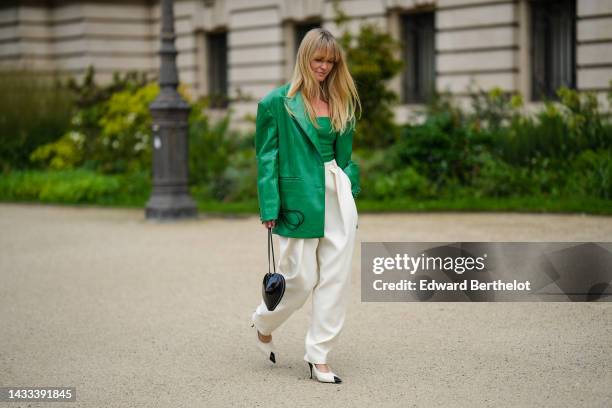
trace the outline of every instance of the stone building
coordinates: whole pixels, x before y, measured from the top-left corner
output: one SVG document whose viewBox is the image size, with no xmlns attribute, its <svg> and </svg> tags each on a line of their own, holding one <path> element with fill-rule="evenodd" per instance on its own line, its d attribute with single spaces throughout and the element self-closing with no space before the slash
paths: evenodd
<svg viewBox="0 0 612 408">
<path fill-rule="evenodd" d="M 470 82 L 485 89 L 497 86 L 504 90 L 521 92 L 532 106 L 560 85 L 597 92 L 603 102 L 612 76 L 612 0 L 343 0 L 339 5 L 350 18 L 349 27 L 355 31 L 362 22 L 374 22 L 404 44 L 399 56 L 406 62 L 406 69 L 388 84 L 401 96 L 401 104 L 395 109 L 398 122 L 409 120 L 414 107 L 426 102 L 434 89 L 451 91 L 461 100 L 465 100 Z M 322 26 L 339 35 L 339 31 L 333 22 L 334 12 L 331 0 L 175 0 L 175 24 L 180 80 L 196 95 L 213 94 L 221 96 L 217 109 L 233 108 L 236 126 L 247 125 L 243 115 L 255 112 L 257 100 L 273 88 L 289 80 L 293 67 L 297 45 L 306 31 L 315 26 Z M 157 52 L 159 45 L 160 13 L 159 0 L 34 0 L 4 1 L 0 4 L 0 67 L 26 66 L 44 72 L 82 76 L 90 64 L 94 65 L 99 81 L 108 81 L 114 71 L 140 70 L 155 74 L 159 64 Z"/>
</svg>

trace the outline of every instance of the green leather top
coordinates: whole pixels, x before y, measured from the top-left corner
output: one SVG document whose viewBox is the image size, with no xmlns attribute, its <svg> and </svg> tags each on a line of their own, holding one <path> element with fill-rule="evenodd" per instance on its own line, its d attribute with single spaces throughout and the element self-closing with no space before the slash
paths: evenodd
<svg viewBox="0 0 612 408">
<path fill-rule="evenodd" d="M 324 162 L 332 161 L 335 157 L 334 150 L 334 145 L 336 138 L 336 132 L 332 131 L 331 121 L 329 117 L 322 116 L 317 117 L 317 122 L 320 127 L 317 129 L 322 156 Z"/>
</svg>

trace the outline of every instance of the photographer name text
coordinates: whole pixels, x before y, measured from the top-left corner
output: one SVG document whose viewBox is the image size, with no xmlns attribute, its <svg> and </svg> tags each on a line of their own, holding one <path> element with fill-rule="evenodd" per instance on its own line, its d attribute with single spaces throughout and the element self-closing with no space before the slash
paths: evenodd
<svg viewBox="0 0 612 408">
<path fill-rule="evenodd" d="M 435 270 L 440 271 L 453 272 L 460 275 L 468 271 L 482 271 L 486 268 L 485 263 L 487 254 L 477 257 L 442 257 L 419 255 L 421 256 L 411 256 L 407 254 L 396 254 L 395 257 L 374 257 L 372 264 L 372 271 L 376 276 L 388 271 L 405 271 L 411 275 L 416 273 Z M 476 279 L 467 279 L 460 281 L 449 282 L 423 278 L 419 279 L 415 276 L 415 280 L 403 279 L 393 282 L 386 282 L 381 279 L 374 280 L 372 284 L 374 290 L 379 291 L 487 291 L 531 291 L 531 282 L 514 280 L 507 282 L 501 280 L 483 281 Z"/>
</svg>

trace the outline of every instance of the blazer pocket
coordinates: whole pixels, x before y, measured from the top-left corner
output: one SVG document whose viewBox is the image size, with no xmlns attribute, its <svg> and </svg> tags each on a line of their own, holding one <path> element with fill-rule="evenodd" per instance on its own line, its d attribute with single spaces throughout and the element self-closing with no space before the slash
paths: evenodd
<svg viewBox="0 0 612 408">
<path fill-rule="evenodd" d="M 303 181 L 301 178 L 297 177 L 279 177 L 279 186 L 281 191 L 300 191 L 303 187 Z"/>
</svg>

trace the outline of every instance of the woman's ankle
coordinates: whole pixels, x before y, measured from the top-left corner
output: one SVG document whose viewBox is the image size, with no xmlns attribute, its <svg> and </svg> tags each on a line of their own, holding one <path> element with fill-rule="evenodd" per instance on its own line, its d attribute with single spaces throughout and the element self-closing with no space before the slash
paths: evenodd
<svg viewBox="0 0 612 408">
<path fill-rule="evenodd" d="M 264 335 L 257 331 L 259 339 L 263 342 L 266 343 L 270 342 L 272 340 L 272 336 L 270 335 Z"/>
</svg>

